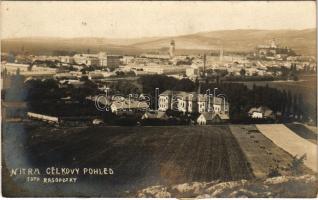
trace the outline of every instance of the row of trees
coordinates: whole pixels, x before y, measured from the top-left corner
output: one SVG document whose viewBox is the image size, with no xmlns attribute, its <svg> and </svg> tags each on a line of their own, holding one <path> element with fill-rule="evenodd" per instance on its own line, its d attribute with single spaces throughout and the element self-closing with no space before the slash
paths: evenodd
<svg viewBox="0 0 318 200">
<path fill-rule="evenodd" d="M 210 84 L 205 84 L 203 87 L 204 90 L 211 88 L 218 88 L 217 93 L 219 94 L 221 93 L 226 95 L 230 104 L 230 113 L 232 121 L 242 121 L 247 120 L 247 114 L 250 108 L 262 106 L 266 106 L 273 110 L 273 112 L 281 116 L 282 120 L 288 120 L 292 118 L 302 119 L 307 120 L 309 116 L 308 115 L 308 106 L 304 103 L 304 99 L 302 94 L 292 94 L 291 91 L 280 90 L 266 86 L 257 86 L 254 84 L 252 89 L 248 89 L 244 84 L 234 83 L 223 83 L 219 84 L 215 83 Z"/>
</svg>

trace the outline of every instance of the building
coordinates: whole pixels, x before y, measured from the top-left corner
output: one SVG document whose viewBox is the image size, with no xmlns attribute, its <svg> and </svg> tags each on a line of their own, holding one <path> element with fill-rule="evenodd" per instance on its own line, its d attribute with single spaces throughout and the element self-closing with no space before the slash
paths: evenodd
<svg viewBox="0 0 318 200">
<path fill-rule="evenodd" d="M 287 47 L 279 47 L 276 43 L 274 38 L 269 45 L 258 45 L 255 50 L 254 55 L 253 57 L 262 59 L 273 60 L 285 60 L 290 56 L 294 56 L 296 55 L 294 51 L 291 49 Z"/>
<path fill-rule="evenodd" d="M 112 76 L 113 75 L 115 74 L 111 72 L 99 71 L 92 71 L 88 73 L 88 79 L 92 80 L 95 79 L 101 79 Z"/>
<path fill-rule="evenodd" d="M 121 62 L 121 60 L 123 57 L 119 55 L 107 55 L 106 58 L 107 67 L 114 68 L 118 68 L 120 66 Z"/>
<path fill-rule="evenodd" d="M 96 54 L 96 56 L 99 60 L 99 66 L 102 67 L 106 67 L 107 65 L 107 56 L 106 52 L 98 52 L 100 53 Z"/>
<path fill-rule="evenodd" d="M 269 108 L 265 106 L 261 106 L 257 108 L 255 107 L 251 108 L 248 113 L 249 117 L 253 118 L 254 119 L 263 119 L 274 118 L 274 114 L 272 110 Z"/>
<path fill-rule="evenodd" d="M 123 57 L 119 55 L 109 55 L 104 52 L 100 52 L 97 54 L 77 54 L 73 56 L 74 61 L 76 64 L 90 66 L 105 67 L 116 68 L 120 66 L 121 62 L 121 60 Z"/>
<path fill-rule="evenodd" d="M 155 111 L 149 111 L 145 112 L 141 119 L 144 120 L 150 119 L 161 120 L 168 120 L 169 118 L 167 114 L 165 113 L 167 112 Z"/>
<path fill-rule="evenodd" d="M 229 115 L 229 104 L 225 98 L 217 97 L 213 98 L 212 95 L 203 94 L 199 94 L 195 92 L 190 93 L 181 91 L 175 91 L 167 90 L 159 95 L 158 103 L 159 105 L 158 110 L 164 112 L 168 110 L 173 110 L 185 113 L 195 113 L 214 112 L 218 114 L 222 114 Z"/>
<path fill-rule="evenodd" d="M 32 119 L 35 119 L 43 121 L 50 123 L 59 123 L 59 121 L 58 117 L 51 116 L 40 114 L 29 112 L 27 112 L 27 116 Z"/>
<path fill-rule="evenodd" d="M 73 57 L 69 56 L 60 56 L 60 62 L 63 64 L 73 64 L 74 62 L 74 61 Z"/>
<path fill-rule="evenodd" d="M 139 101 L 133 100 L 123 99 L 123 101 L 113 101 L 110 107 L 112 112 L 119 115 L 121 114 L 137 112 L 141 111 L 145 111 L 150 108 L 146 101 Z"/>
<path fill-rule="evenodd" d="M 2 67 L 2 71 L 7 71 L 5 72 L 9 75 L 15 75 L 18 70 L 20 74 L 26 72 L 31 71 L 31 65 L 29 64 L 25 64 L 9 63 L 3 63 L 1 69 Z"/>
<path fill-rule="evenodd" d="M 198 126 L 199 125 L 208 125 L 222 122 L 222 121 L 219 115 L 215 113 L 211 112 L 205 112 L 201 114 L 197 119 Z"/>
<path fill-rule="evenodd" d="M 182 66 L 172 67 L 168 65 L 149 65 L 147 66 L 136 66 L 132 68 L 135 71 L 137 71 L 136 74 L 139 72 L 141 74 L 165 74 L 169 75 L 174 74 L 183 74 L 185 73 L 188 66 Z M 139 71 L 143 71 L 142 73 Z"/>
<path fill-rule="evenodd" d="M 100 62 L 98 57 L 97 54 L 75 54 L 73 57 L 75 63 L 80 65 L 93 66 L 100 66 Z"/>
<path fill-rule="evenodd" d="M 186 69 L 186 76 L 190 78 L 195 78 L 199 76 L 199 68 L 198 67 L 194 67 L 190 66 L 192 67 Z"/>
<path fill-rule="evenodd" d="M 57 73 L 55 68 L 43 67 L 39 67 L 35 65 L 27 64 L 8 63 L 3 63 L 5 64 L 1 64 L 2 72 L 5 72 L 7 76 L 8 75 L 12 75 L 19 74 L 25 76 L 33 76 L 42 77 L 40 76 L 50 77 Z"/>
<path fill-rule="evenodd" d="M 122 61 L 123 65 L 127 65 L 133 63 L 134 59 L 134 56 L 123 56 Z"/>
</svg>

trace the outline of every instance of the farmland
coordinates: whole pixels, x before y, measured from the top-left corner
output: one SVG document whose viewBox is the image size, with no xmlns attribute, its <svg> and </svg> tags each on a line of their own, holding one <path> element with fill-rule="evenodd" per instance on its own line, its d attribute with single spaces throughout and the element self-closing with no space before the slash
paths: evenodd
<svg viewBox="0 0 318 200">
<path fill-rule="evenodd" d="M 152 185 L 170 185 L 188 182 L 232 181 L 266 176 L 270 167 L 275 165 L 280 159 L 282 169 L 290 161 L 291 156 L 277 147 L 269 140 L 258 132 L 251 134 L 246 134 L 249 129 L 254 130 L 256 126 L 234 126 L 230 125 L 200 126 L 123 127 L 49 127 L 33 125 L 17 125 L 11 126 L 7 123 L 4 128 L 6 133 L 10 129 L 10 134 L 4 134 L 3 152 L 6 166 L 13 168 L 29 166 L 44 169 L 48 167 L 89 168 L 113 168 L 114 174 L 110 176 L 78 176 L 79 184 L 49 185 L 38 185 L 36 192 L 32 189 L 35 184 L 26 184 L 22 180 L 17 184 L 26 191 L 32 191 L 32 195 L 41 196 L 75 196 L 106 196 L 110 197 L 129 196 L 128 191 L 134 191 Z M 21 128 L 16 135 L 10 127 Z M 19 163 L 15 162 L 15 158 L 21 158 Z M 261 144 L 265 146 L 265 150 L 260 148 Z M 259 144 L 255 144 L 254 140 L 259 140 Z M 250 135 L 254 135 L 255 139 L 251 139 Z M 266 152 L 271 151 L 271 156 Z"/>
</svg>

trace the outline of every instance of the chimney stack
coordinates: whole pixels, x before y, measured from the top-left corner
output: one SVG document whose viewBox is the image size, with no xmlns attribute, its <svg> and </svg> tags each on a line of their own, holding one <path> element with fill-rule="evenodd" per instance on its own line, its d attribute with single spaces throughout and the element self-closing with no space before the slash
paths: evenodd
<svg viewBox="0 0 318 200">
<path fill-rule="evenodd" d="M 203 66 L 203 77 L 205 77 L 206 65 L 206 54 L 204 54 L 203 59 L 203 63 L 204 61 Z"/>
</svg>

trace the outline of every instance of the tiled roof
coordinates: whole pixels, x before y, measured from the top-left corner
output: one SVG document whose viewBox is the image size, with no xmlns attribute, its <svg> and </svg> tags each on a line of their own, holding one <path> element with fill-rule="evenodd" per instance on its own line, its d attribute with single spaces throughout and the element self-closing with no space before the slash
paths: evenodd
<svg viewBox="0 0 318 200">
<path fill-rule="evenodd" d="M 216 117 L 216 114 L 213 112 L 205 112 L 201 114 L 201 115 L 205 116 L 204 117 L 207 121 L 212 120 Z"/>
<path fill-rule="evenodd" d="M 138 101 L 130 100 L 130 103 L 129 100 L 125 100 L 123 101 L 116 101 L 112 102 L 112 106 L 116 106 L 118 110 L 119 109 L 139 109 L 137 108 L 142 109 L 147 108 L 149 107 L 147 103 L 143 101 Z"/>
</svg>

